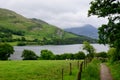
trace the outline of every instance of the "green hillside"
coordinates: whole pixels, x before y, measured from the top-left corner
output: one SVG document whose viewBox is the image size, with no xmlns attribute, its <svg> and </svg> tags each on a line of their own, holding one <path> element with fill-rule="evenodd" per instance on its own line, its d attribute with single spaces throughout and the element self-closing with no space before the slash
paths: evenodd
<svg viewBox="0 0 120 80">
<path fill-rule="evenodd" d="M 37 41 L 37 44 L 69 44 L 80 43 L 85 40 L 88 41 L 94 42 L 95 40 L 92 39 L 87 37 L 82 36 L 78 36 L 74 34 L 66 32 L 61 29 L 60 29 L 55 26 L 49 24 L 39 19 L 34 19 L 36 18 L 31 19 L 25 18 L 25 17 L 14 12 L 10 10 L 0 8 L 0 41 L 3 42 L 7 42 L 14 43 L 12 42 L 16 43 L 14 44 L 24 42 L 26 44 L 36 44 Z M 68 41 L 69 40 L 71 41 Z"/>
</svg>

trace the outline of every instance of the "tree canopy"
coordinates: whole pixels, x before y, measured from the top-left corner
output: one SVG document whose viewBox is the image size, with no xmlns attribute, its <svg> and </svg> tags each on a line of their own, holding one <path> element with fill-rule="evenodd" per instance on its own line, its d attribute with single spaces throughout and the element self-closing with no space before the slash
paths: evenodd
<svg viewBox="0 0 120 80">
<path fill-rule="evenodd" d="M 120 43 L 120 0 L 95 0 L 90 3 L 91 4 L 90 9 L 88 12 L 88 16 L 95 15 L 97 15 L 99 17 L 103 17 L 108 19 L 108 23 L 107 24 L 103 24 L 98 30 L 99 36 L 99 43 L 106 44 L 108 44 L 112 47 L 116 48 L 117 54 L 114 55 L 117 55 L 116 60 L 120 59 L 120 49 L 119 51 Z"/>
<path fill-rule="evenodd" d="M 37 60 L 38 57 L 33 51 L 29 50 L 24 50 L 21 57 L 24 59 L 22 60 Z"/>
<path fill-rule="evenodd" d="M 74 54 L 75 58 L 73 59 L 79 59 L 77 60 L 81 59 L 85 59 L 85 53 L 81 51 L 77 52 L 79 53 Z"/>
<path fill-rule="evenodd" d="M 8 44 L 4 43 L 0 43 L 0 60 L 6 60 L 11 56 L 9 55 L 13 54 L 14 50 L 12 46 Z"/>
<path fill-rule="evenodd" d="M 50 60 L 54 59 L 55 56 L 54 56 L 53 52 L 52 52 L 48 50 L 42 50 L 40 55 L 41 59 L 48 60 Z"/>
<path fill-rule="evenodd" d="M 95 49 L 91 44 L 90 46 L 90 43 L 86 41 L 84 42 L 83 43 L 83 50 L 86 50 L 88 53 L 88 57 L 93 58 L 94 57 Z"/>
</svg>

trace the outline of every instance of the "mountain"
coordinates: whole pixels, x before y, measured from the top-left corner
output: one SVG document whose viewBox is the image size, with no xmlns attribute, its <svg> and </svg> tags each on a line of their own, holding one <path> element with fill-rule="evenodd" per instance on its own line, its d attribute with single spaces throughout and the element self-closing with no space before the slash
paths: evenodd
<svg viewBox="0 0 120 80">
<path fill-rule="evenodd" d="M 69 28 L 64 29 L 65 31 L 73 33 L 78 35 L 82 35 L 90 37 L 96 39 L 98 39 L 98 32 L 97 28 L 96 28 L 93 26 L 89 24 L 79 27 Z"/>
<path fill-rule="evenodd" d="M 0 42 L 16 42 L 14 43 L 24 42 L 26 44 L 36 44 L 37 41 L 37 44 L 64 44 L 69 43 L 67 44 L 74 43 L 80 43 L 85 40 L 88 41 L 94 42 L 96 40 L 83 36 L 79 36 L 72 33 L 66 32 L 63 30 L 57 27 L 46 22 L 39 19 L 34 18 L 30 19 L 23 16 L 13 11 L 6 9 L 4 9 L 0 8 Z"/>
</svg>

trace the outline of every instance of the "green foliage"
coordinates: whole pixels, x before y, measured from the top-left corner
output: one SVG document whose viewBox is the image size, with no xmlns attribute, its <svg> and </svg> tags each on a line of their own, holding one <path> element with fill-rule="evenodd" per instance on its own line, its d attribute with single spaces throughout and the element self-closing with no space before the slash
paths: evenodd
<svg viewBox="0 0 120 80">
<path fill-rule="evenodd" d="M 5 27 L 0 25 L 0 32 L 2 32 L 8 34 L 13 34 L 21 36 L 24 36 L 24 32 L 19 30 L 14 30 L 6 28 Z"/>
<path fill-rule="evenodd" d="M 119 80 L 120 78 L 120 62 L 118 60 L 117 62 L 111 63 L 107 63 L 108 67 L 109 66 L 113 79 L 114 80 Z"/>
<path fill-rule="evenodd" d="M 82 80 L 100 80 L 100 61 L 96 59 L 93 59 L 92 62 L 91 61 L 82 73 Z"/>
<path fill-rule="evenodd" d="M 120 11 L 120 4 L 119 0 L 93 0 L 91 3 L 90 9 L 89 12 L 88 16 L 89 14 L 89 16 L 93 15 L 97 15 L 99 17 L 104 17 L 108 16 L 111 17 L 113 15 L 117 14 L 118 13 L 119 15 Z M 115 17 L 116 16 L 114 16 L 114 17 Z"/>
<path fill-rule="evenodd" d="M 47 50 L 42 50 L 40 56 L 41 59 L 46 60 L 50 60 L 54 59 L 55 56 L 54 55 L 51 51 Z"/>
<path fill-rule="evenodd" d="M 40 59 L 47 60 L 54 60 L 52 59 L 59 60 L 66 60 L 66 59 L 70 60 L 68 59 L 72 60 L 76 59 L 77 60 L 84 59 L 85 57 L 85 53 L 80 51 L 81 52 L 75 53 L 77 54 L 67 53 L 56 55 L 52 53 L 54 52 L 47 50 L 42 50 L 40 55 Z"/>
<path fill-rule="evenodd" d="M 27 44 L 24 42 L 19 42 L 18 41 L 17 46 L 25 46 Z"/>
<path fill-rule="evenodd" d="M 21 57 L 24 59 L 22 60 L 37 60 L 38 57 L 33 51 L 29 50 L 24 50 Z"/>
<path fill-rule="evenodd" d="M 85 58 L 85 53 L 80 51 L 80 52 L 74 54 L 70 53 L 66 53 L 58 55 L 55 55 L 55 59 L 58 60 L 64 60 L 68 59 L 72 60 L 77 59 L 75 60 L 80 60 Z"/>
<path fill-rule="evenodd" d="M 95 49 L 91 44 L 90 46 L 90 43 L 86 41 L 84 42 L 83 43 L 83 50 L 86 50 L 88 52 L 88 56 L 89 58 L 93 58 L 94 57 Z"/>
<path fill-rule="evenodd" d="M 107 58 L 108 56 L 109 55 L 105 52 L 98 52 L 100 53 L 96 53 L 95 56 L 98 57 L 103 58 Z"/>
<path fill-rule="evenodd" d="M 119 51 L 120 43 L 120 36 L 119 38 L 120 34 L 120 30 L 119 32 L 120 28 L 120 1 L 118 0 L 95 0 L 91 2 L 91 6 L 89 12 L 88 16 L 89 14 L 89 16 L 93 15 L 97 15 L 99 17 L 106 17 L 108 18 L 108 22 L 107 24 L 103 24 L 99 29 L 98 34 L 99 32 L 99 43 L 106 44 L 108 44 L 112 47 L 116 48 L 116 53 L 118 53 L 114 55 L 116 56 L 115 60 L 119 60 L 120 58 L 120 49 Z"/>
<path fill-rule="evenodd" d="M 62 60 L 71 59 L 72 57 L 70 53 L 65 53 L 60 55 L 59 54 L 59 58 L 56 54 L 57 57 L 56 58 L 58 61 L 60 56 L 60 60 Z"/>
<path fill-rule="evenodd" d="M 108 52 L 108 57 L 110 61 L 110 62 L 114 62 L 116 59 L 116 49 L 114 48 L 110 48 Z"/>
<path fill-rule="evenodd" d="M 81 51 L 77 52 L 79 53 L 74 54 L 75 58 L 73 59 L 85 59 L 85 53 Z"/>
<path fill-rule="evenodd" d="M 55 55 L 55 56 L 57 60 L 62 60 L 71 59 L 71 60 L 75 59 L 75 58 L 74 54 L 70 53 L 66 53 L 59 55 Z"/>
<path fill-rule="evenodd" d="M 0 43 L 0 60 L 8 60 L 8 58 L 9 58 L 12 53 L 13 55 L 14 50 L 12 46 L 8 44 L 4 43 Z"/>
<path fill-rule="evenodd" d="M 25 37 L 21 37 L 21 41 L 26 41 Z"/>
<path fill-rule="evenodd" d="M 108 53 L 104 52 L 98 52 L 100 53 L 96 53 L 95 56 L 96 57 L 102 62 L 107 62 L 108 60 Z"/>
</svg>

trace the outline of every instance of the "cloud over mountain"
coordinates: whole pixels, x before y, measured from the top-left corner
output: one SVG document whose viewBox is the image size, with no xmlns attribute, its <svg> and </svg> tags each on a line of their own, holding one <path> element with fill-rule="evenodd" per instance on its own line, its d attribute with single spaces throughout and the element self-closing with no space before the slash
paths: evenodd
<svg viewBox="0 0 120 80">
<path fill-rule="evenodd" d="M 66 28 L 72 26 L 77 26 L 87 24 L 91 24 L 97 27 L 99 27 L 101 24 L 106 23 L 106 20 L 101 18 L 101 19 L 96 18 L 98 17 L 89 17 L 88 19 L 87 14 L 87 12 L 89 8 L 89 4 L 91 0 L 6 0 L 8 1 L 4 0 L 0 0 L 0 6 L 1 8 L 5 8 L 10 9 L 25 16 L 25 17 L 32 18 L 38 18 L 50 23 L 57 26 L 61 28 Z"/>
</svg>

